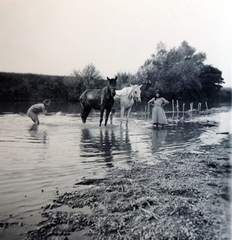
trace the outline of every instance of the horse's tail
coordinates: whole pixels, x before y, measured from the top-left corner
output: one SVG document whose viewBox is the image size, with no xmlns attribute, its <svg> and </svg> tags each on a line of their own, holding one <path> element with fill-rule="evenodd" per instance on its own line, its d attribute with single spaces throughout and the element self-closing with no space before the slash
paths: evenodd
<svg viewBox="0 0 232 240">
<path fill-rule="evenodd" d="M 86 90 L 80 95 L 79 100 L 80 103 L 82 108 L 84 108 L 84 104 L 86 101 L 86 94 L 87 90 Z"/>
<path fill-rule="evenodd" d="M 80 95 L 79 100 L 81 102 L 83 100 L 85 95 L 85 91 Z"/>
</svg>

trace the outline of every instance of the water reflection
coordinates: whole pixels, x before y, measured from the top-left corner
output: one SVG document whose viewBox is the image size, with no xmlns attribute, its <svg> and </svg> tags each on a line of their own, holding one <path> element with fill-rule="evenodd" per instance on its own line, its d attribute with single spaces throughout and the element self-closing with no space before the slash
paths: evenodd
<svg viewBox="0 0 232 240">
<path fill-rule="evenodd" d="M 161 129 L 157 130 L 153 130 L 152 133 L 152 151 L 153 153 L 157 151 L 161 146 L 167 135 L 167 130 L 165 129 Z"/>
<path fill-rule="evenodd" d="M 92 158 L 93 161 L 99 162 L 103 160 L 107 167 L 114 167 L 113 161 L 119 158 L 118 156 L 123 155 L 125 160 L 125 155 L 130 155 L 131 151 L 131 145 L 128 132 L 121 129 L 116 129 L 116 132 L 114 128 L 107 129 L 109 128 L 99 128 L 99 132 L 94 129 L 83 128 L 81 134 L 81 144 L 80 146 L 81 152 L 80 156 L 83 157 Z"/>
<path fill-rule="evenodd" d="M 36 143 L 39 142 L 46 144 L 47 142 L 47 133 L 44 129 L 44 131 L 40 131 L 38 130 L 39 126 L 36 124 L 34 124 L 30 127 L 29 132 L 33 140 L 36 140 Z"/>
<path fill-rule="evenodd" d="M 121 129 L 120 127 L 120 141 L 119 150 L 126 150 L 130 152 L 131 150 L 131 145 L 128 132 L 128 129 L 125 130 L 127 131 L 123 131 L 122 127 Z M 123 136 L 125 133 L 125 137 Z"/>
<path fill-rule="evenodd" d="M 189 148 L 190 151 L 196 144 L 200 142 L 200 135 L 204 132 L 204 128 L 197 123 L 184 123 L 180 122 L 175 124 L 171 125 L 165 129 L 155 130 L 153 130 L 152 135 L 152 149 L 153 153 L 158 152 L 165 154 L 171 152 L 185 149 Z"/>
<path fill-rule="evenodd" d="M 19 218 L 23 218 L 26 226 L 38 222 L 38 210 L 42 206 L 48 204 L 58 186 L 60 192 L 72 191 L 74 181 L 85 176 L 90 178 L 94 175 L 103 176 L 109 167 L 130 168 L 133 162 L 155 163 L 159 160 L 165 159 L 170 153 L 178 151 L 197 151 L 204 154 L 205 149 L 197 147 L 203 144 L 214 144 L 229 136 L 215 133 L 220 132 L 230 132 L 231 115 L 227 113 L 217 114 L 212 114 L 206 118 L 199 117 L 194 121 L 187 116 L 183 122 L 175 117 L 165 129 L 153 130 L 151 120 L 140 119 L 140 114 L 132 115 L 129 129 L 123 129 L 119 128 L 120 118 L 115 117 L 115 125 L 99 128 L 96 120 L 96 116 L 90 117 L 89 122 L 83 125 L 78 114 L 73 111 L 62 114 L 58 113 L 48 117 L 44 116 L 39 126 L 31 126 L 32 123 L 25 114 L 0 114 L 1 123 L 0 128 L 0 150 L 1 154 L 0 169 L 0 221 L 7 221 L 18 222 Z M 208 119 L 221 122 L 219 127 L 206 127 L 199 123 Z M 5 108 L 5 111 L 24 112 L 28 109 L 28 103 L 11 109 Z M 51 111 L 64 111 L 56 104 L 57 109 Z M 171 120 L 171 114 L 166 116 Z M 15 239 L 20 239 L 18 234 Z M 13 213 L 14 217 L 8 217 Z M 42 194 L 41 189 L 45 190 Z"/>
<path fill-rule="evenodd" d="M 109 134 L 108 128 L 107 130 L 102 130 L 102 128 L 100 128 L 100 146 L 99 151 L 103 153 L 103 158 L 104 156 L 107 167 L 113 167 L 112 161 L 113 159 L 112 151 L 114 146 L 115 146 L 115 136 L 113 131 Z"/>
<path fill-rule="evenodd" d="M 108 168 L 109 167 L 113 167 L 112 160 L 113 158 L 112 153 L 112 149 L 115 145 L 115 138 L 114 133 L 112 130 L 110 135 L 108 129 L 101 130 L 103 129 L 99 128 L 100 133 L 96 133 L 96 135 L 94 135 L 94 129 L 92 129 L 92 133 L 90 129 L 84 128 L 82 131 L 81 136 L 81 140 L 82 144 L 81 144 L 80 148 L 82 152 L 80 156 L 83 157 L 91 158 L 95 158 L 97 162 L 98 160 L 99 162 L 99 157 L 103 157 L 104 160 Z"/>
<path fill-rule="evenodd" d="M 168 139 L 171 142 L 175 142 L 173 143 L 180 142 L 187 142 L 193 140 L 195 141 L 200 135 L 202 132 L 202 126 L 201 126 L 197 123 L 193 123 L 191 122 L 187 123 L 179 122 L 169 128 Z"/>
</svg>

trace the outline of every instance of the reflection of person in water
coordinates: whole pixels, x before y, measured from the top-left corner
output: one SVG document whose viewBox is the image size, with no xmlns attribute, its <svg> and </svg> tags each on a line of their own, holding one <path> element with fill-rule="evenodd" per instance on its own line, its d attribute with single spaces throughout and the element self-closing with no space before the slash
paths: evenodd
<svg viewBox="0 0 232 240">
<path fill-rule="evenodd" d="M 42 102 L 44 103 L 38 103 L 33 105 L 29 108 L 27 112 L 27 116 L 30 117 L 35 124 L 39 125 L 39 120 L 38 115 L 39 113 L 43 113 L 45 114 L 47 113 L 47 109 L 50 105 L 50 100 L 47 99 Z"/>
<path fill-rule="evenodd" d="M 155 152 L 161 147 L 162 143 L 165 139 L 167 135 L 167 130 L 165 129 L 161 129 L 157 131 L 153 130 L 152 133 L 152 148 L 153 152 Z"/>
<path fill-rule="evenodd" d="M 45 144 L 47 143 L 47 132 L 45 131 L 38 131 L 38 125 L 34 124 L 33 125 L 29 130 L 29 131 L 33 140 L 34 139 L 35 139 L 37 144 L 39 142 Z"/>
<path fill-rule="evenodd" d="M 152 122 L 154 126 L 155 124 L 157 128 L 159 123 L 160 124 L 163 126 L 167 124 L 167 119 L 164 111 L 163 108 L 164 105 L 170 103 L 167 100 L 162 97 L 159 90 L 158 89 L 155 93 L 155 95 L 152 99 L 148 101 L 148 104 L 152 104 L 153 105 L 152 114 Z"/>
</svg>

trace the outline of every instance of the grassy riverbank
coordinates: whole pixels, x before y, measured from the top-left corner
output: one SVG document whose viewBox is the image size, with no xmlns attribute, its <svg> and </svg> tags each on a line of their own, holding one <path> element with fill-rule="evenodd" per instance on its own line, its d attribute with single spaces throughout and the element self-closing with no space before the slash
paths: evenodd
<svg viewBox="0 0 232 240">
<path fill-rule="evenodd" d="M 113 168 L 105 179 L 84 179 L 76 184 L 76 190 L 59 196 L 50 204 L 43 207 L 44 221 L 39 223 L 36 230 L 30 231 L 27 235 L 27 239 L 153 239 L 231 239 L 231 217 L 230 213 L 231 195 L 229 181 L 231 177 L 231 166 L 229 157 L 230 145 L 229 134 L 220 144 L 210 145 L 200 145 L 192 152 L 176 152 L 154 165 L 148 165 L 140 163 L 134 163 L 130 170 Z M 84 190 L 80 185 L 88 185 Z"/>
</svg>

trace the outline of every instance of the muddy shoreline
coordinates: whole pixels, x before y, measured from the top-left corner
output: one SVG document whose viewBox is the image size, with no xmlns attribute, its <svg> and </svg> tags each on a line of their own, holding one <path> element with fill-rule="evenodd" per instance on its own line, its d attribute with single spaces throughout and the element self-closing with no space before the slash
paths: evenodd
<svg viewBox="0 0 232 240">
<path fill-rule="evenodd" d="M 115 168 L 111 169 L 105 179 L 83 179 L 75 184 L 75 191 L 59 195 L 53 202 L 42 208 L 43 221 L 39 223 L 37 229 L 27 232 L 26 240 L 37 239 L 160 239 L 231 239 L 231 188 L 230 184 L 231 172 L 231 165 L 229 156 L 230 148 L 230 138 L 229 134 L 219 145 L 202 145 L 190 152 L 186 151 L 176 152 L 154 165 L 149 165 L 142 163 L 134 163 L 130 170 Z M 87 187 L 79 190 L 80 185 Z"/>
</svg>

